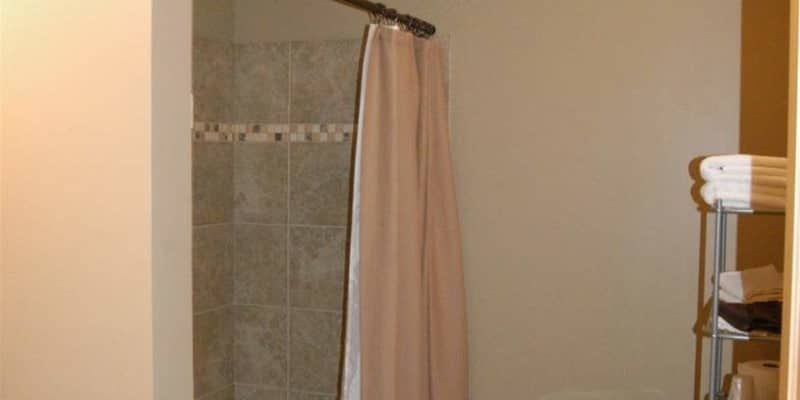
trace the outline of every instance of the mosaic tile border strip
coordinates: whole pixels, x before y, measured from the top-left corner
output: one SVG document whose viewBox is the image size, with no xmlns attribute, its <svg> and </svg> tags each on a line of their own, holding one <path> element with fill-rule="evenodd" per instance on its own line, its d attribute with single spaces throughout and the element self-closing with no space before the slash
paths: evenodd
<svg viewBox="0 0 800 400">
<path fill-rule="evenodd" d="M 285 142 L 300 143 L 340 143 L 349 142 L 352 138 L 354 130 L 354 123 L 339 123 L 323 124 L 307 123 L 285 124 L 255 123 L 233 123 L 195 122 L 192 132 L 193 142 L 230 142 L 253 143 L 281 143 Z"/>
</svg>

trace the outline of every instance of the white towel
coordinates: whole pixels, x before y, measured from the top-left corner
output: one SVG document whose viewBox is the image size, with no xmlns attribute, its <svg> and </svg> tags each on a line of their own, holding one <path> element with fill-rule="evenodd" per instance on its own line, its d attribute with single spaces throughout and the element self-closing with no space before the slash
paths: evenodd
<svg viewBox="0 0 800 400">
<path fill-rule="evenodd" d="M 766 185 L 758 185 L 739 182 L 722 180 L 723 181 L 713 181 L 705 183 L 703 186 L 710 190 L 721 193 L 734 193 L 767 195 L 779 197 L 786 197 L 786 188 Z"/>
<path fill-rule="evenodd" d="M 706 179 L 707 182 L 721 183 L 738 184 L 752 185 L 768 187 L 782 188 L 785 189 L 787 185 L 787 176 L 761 175 L 733 174 L 719 174 L 710 179 Z"/>
<path fill-rule="evenodd" d="M 783 278 L 781 274 L 774 265 L 769 265 L 762 267 L 749 269 L 742 271 L 733 271 L 725 272 L 720 275 L 720 300 L 730 303 L 743 303 L 750 304 L 759 302 L 776 301 L 782 301 L 783 289 Z"/>
<path fill-rule="evenodd" d="M 743 154 L 733 154 L 729 155 L 719 155 L 706 157 L 701 164 L 701 169 L 704 165 L 707 168 L 719 168 L 739 166 L 740 167 L 761 167 L 783 169 L 787 169 L 788 163 L 786 157 L 779 157 L 763 156 Z"/>
<path fill-rule="evenodd" d="M 786 158 L 748 155 L 724 155 L 722 156 L 711 156 L 704 159 L 700 165 L 700 173 L 704 180 L 710 181 L 724 180 L 773 186 L 778 185 L 786 187 L 787 163 Z"/>
<path fill-rule="evenodd" d="M 718 328 L 723 331 L 729 333 L 744 335 L 748 335 L 749 333 L 741 330 L 735 327 L 722 317 L 718 317 Z"/>
<path fill-rule="evenodd" d="M 700 188 L 700 194 L 709 206 L 715 207 L 718 201 L 722 200 L 722 207 L 732 209 L 784 210 L 786 202 L 785 189 L 760 185 L 751 185 L 744 183 L 714 182 L 708 182 Z"/>
</svg>

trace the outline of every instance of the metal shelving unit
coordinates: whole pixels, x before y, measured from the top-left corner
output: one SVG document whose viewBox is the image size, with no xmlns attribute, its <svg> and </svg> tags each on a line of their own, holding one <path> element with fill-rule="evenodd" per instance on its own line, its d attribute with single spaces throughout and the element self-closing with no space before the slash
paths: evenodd
<svg viewBox="0 0 800 400">
<path fill-rule="evenodd" d="M 709 321 L 710 328 L 704 329 L 704 333 L 711 338 L 711 353 L 709 363 L 709 400 L 724 400 L 724 394 L 722 390 L 722 344 L 724 340 L 741 341 L 762 341 L 775 342 L 780 341 L 780 336 L 764 332 L 754 332 L 746 334 L 724 331 L 719 328 L 720 280 L 720 274 L 726 270 L 726 264 L 727 224 L 729 215 L 783 215 L 785 211 L 767 210 L 737 209 L 727 209 L 722 207 L 722 203 L 718 202 L 716 208 L 708 211 L 716 214 L 716 219 L 714 241 L 714 262 L 712 296 L 711 317 Z"/>
</svg>

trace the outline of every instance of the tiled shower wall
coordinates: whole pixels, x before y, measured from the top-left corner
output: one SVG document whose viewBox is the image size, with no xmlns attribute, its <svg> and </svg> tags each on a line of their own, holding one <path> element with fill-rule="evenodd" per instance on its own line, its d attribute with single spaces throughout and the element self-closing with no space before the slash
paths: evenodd
<svg viewBox="0 0 800 400">
<path fill-rule="evenodd" d="M 361 40 L 266 43 L 236 43 L 196 37 L 194 51 L 195 131 L 193 135 L 195 398 L 215 400 L 334 400 L 338 382 L 343 303 L 346 230 L 348 211 L 352 126 L 354 121 Z"/>
</svg>

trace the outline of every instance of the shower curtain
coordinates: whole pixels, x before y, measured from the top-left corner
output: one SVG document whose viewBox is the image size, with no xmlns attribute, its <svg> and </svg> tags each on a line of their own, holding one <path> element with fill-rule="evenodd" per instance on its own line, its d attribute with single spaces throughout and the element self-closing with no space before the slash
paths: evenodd
<svg viewBox="0 0 800 400">
<path fill-rule="evenodd" d="M 341 400 L 467 400 L 467 352 L 464 289 L 459 227 L 449 149 L 448 102 L 444 83 L 443 50 L 438 42 L 417 38 L 409 33 L 372 24 L 368 32 L 363 61 L 358 135 L 356 139 L 344 366 Z"/>
</svg>

